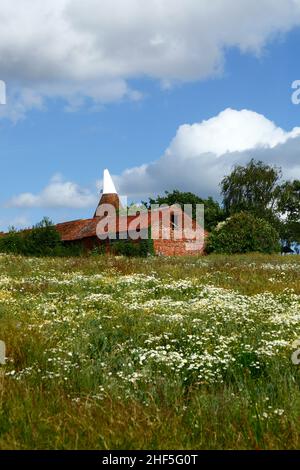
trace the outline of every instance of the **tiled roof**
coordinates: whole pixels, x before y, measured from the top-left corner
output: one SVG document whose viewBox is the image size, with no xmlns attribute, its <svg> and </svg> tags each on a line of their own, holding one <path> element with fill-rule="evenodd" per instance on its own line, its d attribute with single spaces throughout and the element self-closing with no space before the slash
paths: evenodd
<svg viewBox="0 0 300 470">
<path fill-rule="evenodd" d="M 95 217 L 91 219 L 84 219 L 61 223 L 56 225 L 56 230 L 60 233 L 62 241 L 71 241 L 80 240 L 84 238 L 93 237 L 97 236 L 97 226 L 101 219 L 100 217 Z M 137 216 L 136 215 L 132 216 L 121 216 L 117 218 L 116 223 L 116 232 L 118 233 L 124 231 L 124 227 L 128 226 Z M 140 229 L 142 230 L 148 228 L 150 223 L 150 215 L 145 214 L 145 217 L 142 217 Z M 105 233 L 105 228 L 104 226 L 102 232 Z M 127 219 L 127 226 L 126 223 L 126 217 Z M 106 222 L 109 220 L 106 218 Z"/>
<path fill-rule="evenodd" d="M 88 237 L 96 236 L 96 228 L 99 218 L 94 218 L 92 219 L 84 219 L 67 222 L 61 223 L 56 225 L 56 228 L 60 235 L 62 240 L 65 241 L 78 240 L 83 238 Z"/>
<path fill-rule="evenodd" d="M 73 241 L 91 237 L 97 237 L 97 224 L 101 221 L 101 217 L 96 217 L 89 219 L 83 219 L 56 224 L 56 228 L 61 237 L 62 241 Z M 151 223 L 151 212 L 143 212 L 139 215 L 131 215 L 133 216 L 120 215 L 116 220 L 116 228 L 112 225 L 113 229 L 118 233 L 127 232 L 128 227 L 134 229 L 129 225 L 137 218 L 140 220 L 135 224 L 139 226 L 140 231 L 147 230 Z M 104 227 L 98 227 L 98 233 L 107 233 L 107 228 L 106 226 L 110 219 L 106 217 Z M 0 232 L 0 237 L 7 234 Z M 192 223 L 195 229 L 195 222 Z M 163 210 L 161 207 L 160 211 Z"/>
<path fill-rule="evenodd" d="M 113 218 L 105 217 L 103 219 L 103 225 L 98 225 L 102 218 L 100 217 L 96 217 L 89 219 L 83 219 L 57 224 L 55 229 L 60 233 L 62 241 L 71 241 L 80 240 L 86 238 L 99 236 L 101 233 L 106 235 L 108 231 L 119 233 L 127 232 L 128 228 L 134 230 L 138 226 L 140 231 L 148 230 L 149 225 L 157 223 L 153 220 L 151 220 L 151 211 L 146 212 L 141 212 L 140 215 L 136 214 L 131 216 L 121 215 L 116 218 L 116 227 L 115 227 Z M 193 229 L 196 229 L 196 222 L 193 220 Z M 131 225 L 135 219 L 139 219 L 135 224 Z M 111 230 L 107 230 L 111 221 Z M 169 224 L 166 219 L 163 223 L 166 223 L 169 227 Z M 157 211 L 160 212 L 165 209 L 161 208 Z"/>
</svg>

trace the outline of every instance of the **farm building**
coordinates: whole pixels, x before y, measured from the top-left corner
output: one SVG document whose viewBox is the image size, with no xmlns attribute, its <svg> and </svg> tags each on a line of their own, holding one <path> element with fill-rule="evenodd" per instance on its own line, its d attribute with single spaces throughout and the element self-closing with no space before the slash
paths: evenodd
<svg viewBox="0 0 300 470">
<path fill-rule="evenodd" d="M 101 197 L 93 218 L 72 221 L 57 224 L 56 228 L 65 244 L 79 244 L 87 250 L 91 250 L 102 245 L 108 253 L 114 242 L 122 240 L 133 240 L 137 244 L 144 238 L 151 237 L 153 241 L 153 247 L 155 254 L 168 256 L 177 255 L 194 255 L 203 253 L 203 243 L 195 239 L 195 230 L 201 231 L 201 227 L 187 215 L 183 216 L 183 212 L 179 207 L 167 208 L 159 208 L 154 211 L 148 210 L 130 216 L 125 210 L 123 215 L 120 199 L 108 170 L 104 170 L 103 189 Z M 109 206 L 115 209 L 116 218 L 109 214 Z M 184 236 L 178 236 L 180 224 L 180 235 L 184 231 Z"/>
</svg>

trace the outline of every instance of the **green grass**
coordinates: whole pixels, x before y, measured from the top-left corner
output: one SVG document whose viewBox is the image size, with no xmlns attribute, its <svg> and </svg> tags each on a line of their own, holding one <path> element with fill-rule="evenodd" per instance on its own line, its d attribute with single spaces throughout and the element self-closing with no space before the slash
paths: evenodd
<svg viewBox="0 0 300 470">
<path fill-rule="evenodd" d="M 210 257 L 129 259 L 103 256 L 86 258 L 42 259 L 0 256 L 0 339 L 6 342 L 8 359 L 5 366 L 0 366 L 0 449 L 298 449 L 300 444 L 300 367 L 291 363 L 292 341 L 300 338 L 300 257 L 254 255 Z"/>
</svg>

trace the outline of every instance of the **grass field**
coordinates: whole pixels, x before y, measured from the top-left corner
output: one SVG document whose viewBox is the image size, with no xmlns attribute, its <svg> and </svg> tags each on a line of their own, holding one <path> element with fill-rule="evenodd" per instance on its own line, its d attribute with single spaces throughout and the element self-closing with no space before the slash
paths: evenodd
<svg viewBox="0 0 300 470">
<path fill-rule="evenodd" d="M 300 258 L 256 255 L 227 257 L 126 259 L 100 256 L 87 258 L 59 259 L 40 259 L 6 256 L 0 256 L 0 339 L 5 341 L 7 348 L 7 364 L 0 367 L 0 449 L 292 449 L 300 448 L 300 367 L 291 363 L 292 341 L 300 338 Z"/>
</svg>

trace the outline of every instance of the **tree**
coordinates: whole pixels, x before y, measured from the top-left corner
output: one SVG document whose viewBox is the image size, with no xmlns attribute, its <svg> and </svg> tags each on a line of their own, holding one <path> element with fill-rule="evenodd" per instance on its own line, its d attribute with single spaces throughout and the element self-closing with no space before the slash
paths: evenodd
<svg viewBox="0 0 300 470">
<path fill-rule="evenodd" d="M 281 176 L 281 169 L 267 165 L 260 161 L 256 161 L 253 159 L 245 166 L 236 166 L 230 175 L 224 177 L 221 183 L 221 190 L 223 198 L 223 204 L 227 216 L 243 211 L 251 212 L 257 216 L 267 219 L 275 226 L 278 222 L 275 212 L 275 207 L 279 192 L 279 187 L 278 182 Z"/>
<path fill-rule="evenodd" d="M 178 190 L 173 190 L 173 192 L 165 191 L 165 195 L 162 196 L 158 196 L 154 199 L 149 197 L 149 203 L 142 202 L 148 207 L 154 204 L 162 205 L 165 204 L 169 206 L 176 204 L 183 208 L 184 204 L 191 204 L 193 208 L 193 218 L 197 217 L 196 216 L 196 204 L 203 204 L 205 211 L 205 226 L 206 230 L 210 231 L 221 221 L 225 219 L 224 211 L 217 201 L 216 201 L 211 197 L 204 199 L 190 192 L 182 192 Z"/>
<path fill-rule="evenodd" d="M 289 247 L 293 242 L 300 243 L 300 180 L 295 180 L 291 182 L 286 182 L 281 185 L 280 190 L 278 205 L 278 210 L 281 214 L 283 219 L 280 233 L 282 238 Z"/>
<path fill-rule="evenodd" d="M 17 231 L 13 228 L 11 228 L 8 234 L 4 234 L 0 239 L 0 252 L 18 254 L 28 256 L 53 256 L 76 255 L 81 253 L 80 247 L 69 247 L 71 248 L 64 247 L 59 234 L 52 222 L 48 218 L 44 218 L 42 221 L 30 229 Z"/>
<path fill-rule="evenodd" d="M 210 252 L 231 254 L 238 253 L 256 252 L 271 253 L 280 251 L 279 235 L 272 225 L 265 220 L 254 216 L 250 213 L 242 212 L 233 215 L 217 226 L 209 236 L 207 243 L 207 251 Z"/>
<path fill-rule="evenodd" d="M 30 231 L 25 232 L 24 237 L 25 242 L 26 246 L 26 254 L 39 255 L 47 255 L 52 254 L 53 250 L 57 249 L 61 243 L 61 238 L 52 221 L 45 216 L 40 223 L 36 224 Z"/>
</svg>

